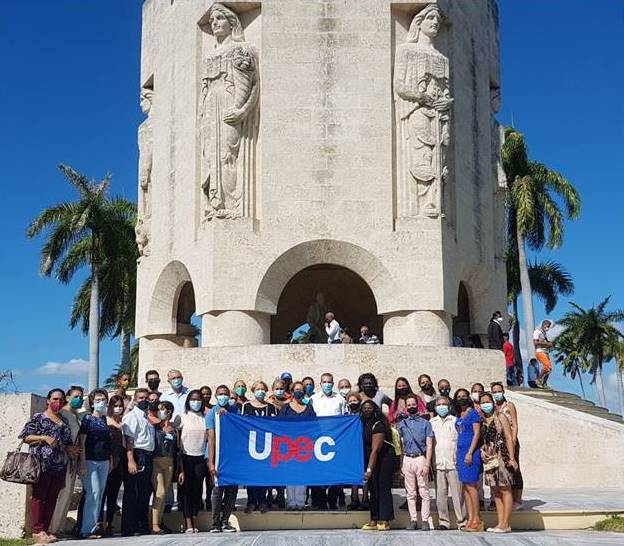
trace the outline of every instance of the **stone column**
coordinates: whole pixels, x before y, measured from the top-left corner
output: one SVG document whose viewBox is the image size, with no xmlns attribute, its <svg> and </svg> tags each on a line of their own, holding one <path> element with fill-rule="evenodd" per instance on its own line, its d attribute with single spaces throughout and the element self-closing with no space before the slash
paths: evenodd
<svg viewBox="0 0 624 546">
<path fill-rule="evenodd" d="M 433 346 L 449 346 L 451 339 L 451 317 L 449 313 L 442 311 L 403 311 L 392 313 L 384 314 L 384 328 L 383 337 L 385 345 L 410 345 Z"/>
<path fill-rule="evenodd" d="M 230 310 L 232 311 L 211 312 L 202 315 L 202 347 L 221 346 L 234 346 L 270 344 L 270 315 L 262 312 Z"/>
</svg>

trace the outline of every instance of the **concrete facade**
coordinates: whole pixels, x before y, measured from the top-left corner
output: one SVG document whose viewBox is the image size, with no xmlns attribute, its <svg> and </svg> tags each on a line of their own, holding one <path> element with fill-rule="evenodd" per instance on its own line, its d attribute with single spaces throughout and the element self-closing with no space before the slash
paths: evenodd
<svg viewBox="0 0 624 546">
<path fill-rule="evenodd" d="M 4 459 L 8 451 L 14 451 L 19 444 L 18 436 L 25 424 L 35 413 L 44 411 L 46 407 L 45 398 L 32 394 L 12 394 L 0 395 L 0 403 L 4 409 L 0 417 L 0 464 L 4 464 Z M 23 485 L 0 481 L 0 494 L 2 501 L 2 508 L 0 512 L 0 538 L 16 538 L 22 536 L 30 531 L 30 512 L 29 501 L 32 487 Z M 23 452 L 28 448 L 22 447 Z"/>
<path fill-rule="evenodd" d="M 142 123 L 141 152 L 144 157 L 146 126 L 150 130 L 149 197 L 145 196 L 147 161 L 141 163 L 141 195 L 150 205 L 141 227 L 141 248 L 150 243 L 139 264 L 136 333 L 141 340 L 141 368 L 152 367 L 155 350 L 196 345 L 179 318 L 180 293 L 191 282 L 194 311 L 202 323 L 201 346 L 264 345 L 271 341 L 271 317 L 277 313 L 280 297 L 288 281 L 304 269 L 325 264 L 346 268 L 360 276 L 373 293 L 385 343 L 393 345 L 449 346 L 461 282 L 466 287 L 470 306 L 469 333 L 484 334 L 491 311 L 505 307 L 505 272 L 503 254 L 501 194 L 505 190 L 496 167 L 501 134 L 493 117 L 492 97 L 498 94 L 498 34 L 496 4 L 488 0 L 438 2 L 445 17 L 436 45 L 450 67 L 449 91 L 454 101 L 450 118 L 450 142 L 445 156 L 450 170 L 444 188 L 444 214 L 433 217 L 399 215 L 397 141 L 393 73 L 397 47 L 404 42 L 414 16 L 428 3 L 382 0 L 265 0 L 261 2 L 226 2 L 239 18 L 244 32 L 243 49 L 255 52 L 259 94 L 254 112 L 258 133 L 245 144 L 249 153 L 243 174 L 247 203 L 238 217 L 221 217 L 205 213 L 203 135 L 205 124 L 205 65 L 214 66 L 215 36 L 208 16 L 212 1 L 161 2 L 153 0 L 144 2 L 141 71 L 143 91 L 150 90 L 149 122 Z"/>
</svg>

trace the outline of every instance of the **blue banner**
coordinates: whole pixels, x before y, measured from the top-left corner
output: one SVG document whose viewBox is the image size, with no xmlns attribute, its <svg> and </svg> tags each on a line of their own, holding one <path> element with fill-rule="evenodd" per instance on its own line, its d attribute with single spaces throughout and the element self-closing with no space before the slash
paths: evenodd
<svg viewBox="0 0 624 546">
<path fill-rule="evenodd" d="M 284 419 L 265 417 L 254 417 L 225 413 L 217 418 L 216 433 L 217 439 L 216 452 L 217 482 L 219 486 L 232 485 L 271 486 L 304 485 L 353 485 L 363 483 L 364 463 L 362 425 L 358 416 L 306 417 L 295 419 Z"/>
</svg>

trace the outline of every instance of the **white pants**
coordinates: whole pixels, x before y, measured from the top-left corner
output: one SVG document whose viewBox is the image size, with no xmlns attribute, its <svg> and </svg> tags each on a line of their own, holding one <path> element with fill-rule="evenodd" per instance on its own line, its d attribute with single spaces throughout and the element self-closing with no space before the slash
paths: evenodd
<svg viewBox="0 0 624 546">
<path fill-rule="evenodd" d="M 306 486 L 287 486 L 286 490 L 287 492 L 287 506 L 290 508 L 303 508 L 305 504 L 306 492 Z"/>
<path fill-rule="evenodd" d="M 63 532 L 74 489 L 77 473 L 77 464 L 68 463 L 66 473 L 65 486 L 60 492 L 57 498 L 57 502 L 48 531 L 53 534 Z"/>
</svg>

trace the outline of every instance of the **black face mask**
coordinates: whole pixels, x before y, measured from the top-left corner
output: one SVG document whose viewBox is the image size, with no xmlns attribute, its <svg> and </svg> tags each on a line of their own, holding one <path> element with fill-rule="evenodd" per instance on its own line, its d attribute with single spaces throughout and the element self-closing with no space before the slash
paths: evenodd
<svg viewBox="0 0 624 546">
<path fill-rule="evenodd" d="M 456 403 L 460 408 L 464 408 L 470 405 L 470 400 L 468 399 L 458 399 L 457 398 Z"/>
<path fill-rule="evenodd" d="M 147 383 L 150 390 L 152 391 L 156 391 L 158 388 L 160 383 L 160 379 L 149 379 Z"/>
<path fill-rule="evenodd" d="M 435 392 L 433 387 L 431 383 L 425 383 L 421 388 L 424 393 L 428 394 L 432 394 Z"/>
<path fill-rule="evenodd" d="M 397 389 L 397 394 L 399 397 L 403 397 L 409 394 L 410 394 L 410 388 L 408 387 L 402 387 Z"/>
<path fill-rule="evenodd" d="M 375 419 L 374 411 L 369 413 L 361 413 L 361 419 L 365 422 L 369 422 Z"/>
<path fill-rule="evenodd" d="M 438 390 L 442 396 L 448 396 L 450 393 L 450 388 L 445 387 Z"/>
<path fill-rule="evenodd" d="M 352 413 L 356 413 L 358 412 L 360 407 L 360 403 L 358 402 L 353 402 L 355 403 L 351 403 L 348 405 L 350 410 Z"/>
<path fill-rule="evenodd" d="M 159 403 L 157 402 L 151 402 L 153 403 L 149 403 L 148 407 L 149 411 L 150 411 L 154 412 L 158 410 Z"/>
<path fill-rule="evenodd" d="M 407 408 L 407 412 L 411 415 L 414 415 L 418 413 L 418 409 L 416 406 L 412 406 Z"/>
<path fill-rule="evenodd" d="M 144 411 L 148 409 L 149 405 L 149 401 L 146 399 L 139 401 L 136 405 L 140 410 Z"/>
<path fill-rule="evenodd" d="M 362 387 L 363 392 L 369 397 L 374 397 L 378 389 L 374 386 L 371 386 L 367 385 Z"/>
</svg>

